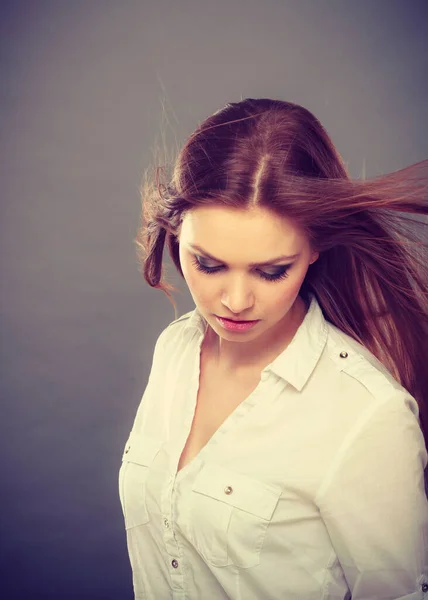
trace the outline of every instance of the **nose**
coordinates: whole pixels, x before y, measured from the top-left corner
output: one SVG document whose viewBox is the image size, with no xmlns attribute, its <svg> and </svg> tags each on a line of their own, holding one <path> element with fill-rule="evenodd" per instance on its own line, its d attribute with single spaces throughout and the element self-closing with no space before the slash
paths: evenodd
<svg viewBox="0 0 428 600">
<path fill-rule="evenodd" d="M 254 304 L 254 296 L 251 290 L 249 289 L 248 284 L 243 281 L 244 278 L 235 278 L 234 282 L 229 285 L 227 291 L 223 291 L 221 303 L 238 318 L 242 314 L 251 310 Z"/>
</svg>

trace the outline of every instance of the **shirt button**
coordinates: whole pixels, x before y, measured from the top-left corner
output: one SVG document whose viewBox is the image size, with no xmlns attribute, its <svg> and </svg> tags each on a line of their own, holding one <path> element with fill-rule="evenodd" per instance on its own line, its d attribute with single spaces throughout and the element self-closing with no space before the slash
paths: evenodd
<svg viewBox="0 0 428 600">
<path fill-rule="evenodd" d="M 169 527 L 169 523 L 168 519 L 164 519 L 164 525 L 167 529 Z"/>
<path fill-rule="evenodd" d="M 224 490 L 224 493 L 228 495 L 229 495 L 233 492 L 233 488 L 231 486 L 227 486 Z"/>
<path fill-rule="evenodd" d="M 428 584 L 426 583 L 425 582 L 422 586 L 422 590 L 423 592 L 427 592 L 428 590 Z"/>
<path fill-rule="evenodd" d="M 172 564 L 173 567 L 176 568 L 178 567 L 178 561 L 175 559 L 173 559 L 171 564 Z"/>
<path fill-rule="evenodd" d="M 341 359 L 342 358 L 346 358 L 348 357 L 348 353 L 346 351 L 342 351 L 340 354 Z"/>
</svg>

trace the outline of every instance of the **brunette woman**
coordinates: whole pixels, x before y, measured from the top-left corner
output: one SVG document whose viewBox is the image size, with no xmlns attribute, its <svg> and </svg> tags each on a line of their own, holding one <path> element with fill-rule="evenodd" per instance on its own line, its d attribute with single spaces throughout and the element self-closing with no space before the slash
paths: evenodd
<svg viewBox="0 0 428 600">
<path fill-rule="evenodd" d="M 159 600 L 323 600 L 428 599 L 428 504 L 424 486 L 424 470 L 427 464 L 428 320 L 427 161 L 369 180 L 352 179 L 322 124 L 306 109 L 290 102 L 266 99 L 248 99 L 228 105 L 204 121 L 183 145 L 170 176 L 159 168 L 153 181 L 145 179 L 141 228 L 136 239 L 146 282 L 169 295 L 174 288 L 161 278 L 164 244 L 195 302 L 195 309 L 171 322 L 157 338 L 148 382 L 124 451 L 119 483 L 136 598 Z"/>
</svg>

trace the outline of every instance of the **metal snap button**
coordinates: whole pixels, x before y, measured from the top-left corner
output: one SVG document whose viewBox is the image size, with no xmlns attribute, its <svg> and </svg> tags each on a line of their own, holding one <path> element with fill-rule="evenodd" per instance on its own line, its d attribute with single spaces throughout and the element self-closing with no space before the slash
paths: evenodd
<svg viewBox="0 0 428 600">
<path fill-rule="evenodd" d="M 428 590 L 428 585 L 427 583 L 423 583 L 425 584 L 422 584 L 422 590 L 423 592 L 427 592 Z"/>
<path fill-rule="evenodd" d="M 348 353 L 346 351 L 342 351 L 340 354 L 341 359 L 342 358 L 344 358 L 348 357 Z"/>
<path fill-rule="evenodd" d="M 231 486 L 227 486 L 224 490 L 224 493 L 228 495 L 229 495 L 233 492 L 233 488 Z"/>
<path fill-rule="evenodd" d="M 167 529 L 169 527 L 169 523 L 168 519 L 164 519 L 164 525 Z"/>
<path fill-rule="evenodd" d="M 176 559 L 173 559 L 171 564 L 172 564 L 173 567 L 176 568 L 178 567 L 178 563 Z"/>
</svg>

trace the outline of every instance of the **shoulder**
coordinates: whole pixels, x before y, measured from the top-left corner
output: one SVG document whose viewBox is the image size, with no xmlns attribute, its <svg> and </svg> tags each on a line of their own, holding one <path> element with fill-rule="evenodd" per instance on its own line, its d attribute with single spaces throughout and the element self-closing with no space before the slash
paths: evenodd
<svg viewBox="0 0 428 600">
<path fill-rule="evenodd" d="M 320 405 L 320 424 L 325 414 L 329 415 L 328 432 L 331 439 L 340 444 L 367 426 L 384 427 L 387 422 L 396 419 L 399 427 L 403 427 L 410 423 L 413 431 L 417 431 L 420 426 L 420 412 L 418 403 L 411 393 L 402 386 L 385 367 L 367 348 L 332 324 L 327 322 L 328 334 L 325 346 L 317 366 L 309 383 L 308 390 L 314 399 L 316 410 Z"/>
<path fill-rule="evenodd" d="M 162 331 L 162 335 L 166 338 L 170 338 L 178 335 L 182 332 L 184 328 L 188 323 L 194 311 L 189 311 L 178 318 L 174 320 L 166 326 L 166 328 Z"/>
<path fill-rule="evenodd" d="M 162 330 L 157 339 L 156 344 L 155 353 L 157 348 L 165 348 L 169 346 L 172 341 L 176 341 L 178 337 L 180 337 L 186 324 L 187 324 L 194 311 L 189 311 L 171 322 Z"/>
<path fill-rule="evenodd" d="M 180 323 L 184 324 L 191 316 L 194 312 L 194 310 L 191 310 L 173 321 L 168 325 L 166 329 L 173 327 L 178 324 Z"/>
<path fill-rule="evenodd" d="M 353 389 L 360 389 L 362 394 L 367 394 L 377 401 L 381 401 L 401 393 L 409 394 L 372 352 L 349 335 L 343 332 L 338 327 L 327 321 L 328 331 L 328 336 L 325 350 L 326 356 L 333 370 L 338 373 L 343 385 Z"/>
</svg>

